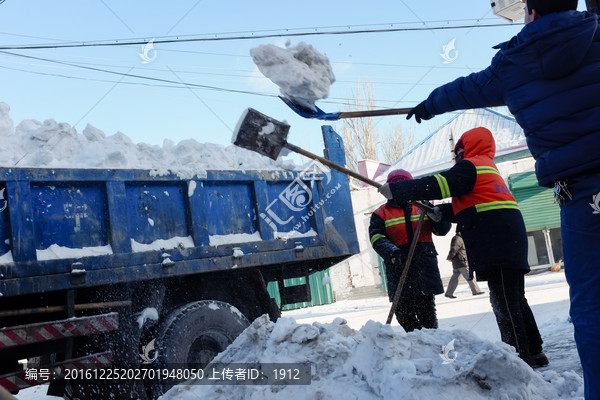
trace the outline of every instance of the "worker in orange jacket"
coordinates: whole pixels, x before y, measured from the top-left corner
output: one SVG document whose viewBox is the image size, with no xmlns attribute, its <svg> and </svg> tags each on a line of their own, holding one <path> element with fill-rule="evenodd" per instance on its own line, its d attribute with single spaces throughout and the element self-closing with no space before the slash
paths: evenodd
<svg viewBox="0 0 600 400">
<path fill-rule="evenodd" d="M 528 244 L 524 222 L 517 204 L 493 161 L 495 154 L 495 142 L 492 134 L 488 129 L 480 127 L 465 132 L 457 143 L 455 149 L 457 163 L 448 171 L 418 179 L 384 184 L 379 190 L 386 198 L 401 202 L 417 199 L 432 200 L 452 197 L 452 203 L 438 206 L 435 214 L 431 213 L 431 218 L 447 220 L 457 223 L 457 230 L 461 232 L 466 248 L 469 266 L 479 281 L 487 281 L 492 305 L 503 341 L 513 346 L 523 360 L 533 367 L 548 365 L 548 360 L 542 350 L 542 340 L 535 319 L 525 296 L 524 285 L 524 274 L 530 270 L 528 262 Z"/>
<path fill-rule="evenodd" d="M 443 293 L 443 287 L 437 261 L 437 254 L 432 238 L 432 233 L 436 235 L 446 235 L 452 226 L 450 222 L 441 221 L 435 222 L 425 216 L 404 285 L 401 292 L 395 314 L 399 323 L 407 332 L 424 328 L 434 329 L 438 327 L 435 304 L 435 295 Z M 370 240 L 374 249 L 384 260 L 389 298 L 392 302 L 403 271 L 418 222 L 422 213 L 421 209 L 410 205 L 406 202 L 398 202 L 394 200 L 389 201 L 380 207 L 372 214 L 369 229 Z M 396 170 L 388 175 L 387 182 L 395 182 L 412 179 L 412 175 L 404 170 Z"/>
</svg>

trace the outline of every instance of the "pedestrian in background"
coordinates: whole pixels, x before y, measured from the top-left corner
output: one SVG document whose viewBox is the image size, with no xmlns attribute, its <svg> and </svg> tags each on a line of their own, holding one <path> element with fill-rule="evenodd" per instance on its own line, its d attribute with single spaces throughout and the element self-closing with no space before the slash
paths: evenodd
<svg viewBox="0 0 600 400">
<path fill-rule="evenodd" d="M 449 298 L 455 298 L 454 293 L 458 285 L 459 277 L 462 275 L 467 282 L 474 296 L 484 294 L 484 292 L 480 290 L 476 282 L 470 274 L 468 267 L 467 255 L 464 243 L 461 234 L 457 229 L 455 235 L 452 239 L 450 249 L 447 257 L 447 261 L 452 261 L 453 273 L 449 281 L 445 296 Z"/>
</svg>

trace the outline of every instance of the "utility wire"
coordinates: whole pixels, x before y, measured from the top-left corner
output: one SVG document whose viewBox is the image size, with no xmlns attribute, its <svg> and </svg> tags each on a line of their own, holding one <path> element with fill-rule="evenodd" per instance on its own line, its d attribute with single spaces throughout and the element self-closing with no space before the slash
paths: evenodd
<svg viewBox="0 0 600 400">
<path fill-rule="evenodd" d="M 397 68 L 399 67 L 406 68 L 416 68 L 420 69 L 425 68 L 430 68 L 432 65 L 404 64 L 382 63 L 375 63 L 351 61 L 340 61 L 330 60 L 331 64 L 356 65 L 371 66 Z M 160 52 L 174 52 L 205 55 L 244 58 L 251 58 L 250 55 L 231 54 L 223 53 L 205 52 L 189 50 L 159 48 Z M 61 56 L 97 60 L 120 61 L 119 59 L 112 58 L 84 56 L 71 54 L 63 54 L 51 53 L 47 51 L 34 50 L 33 53 L 52 54 L 56 56 Z M 471 71 L 471 68 L 463 66 L 444 65 L 443 69 L 467 70 Z M 190 68 L 200 68 L 207 69 L 204 65 L 177 65 L 169 64 L 169 66 L 174 66 Z M 246 70 L 226 69 L 239 72 L 249 72 Z M 157 62 L 153 64 L 166 65 Z M 478 69 L 482 69 L 486 67 L 481 67 Z"/>
<path fill-rule="evenodd" d="M 270 80 L 263 75 L 249 70 L 234 70 L 242 73 L 238 74 L 232 74 L 213 72 L 207 72 L 183 70 L 174 70 L 167 66 L 168 69 L 145 67 L 143 71 L 170 72 L 191 75 L 214 76 L 234 78 L 250 78 L 264 80 Z M 374 85 L 411 86 L 416 84 L 413 82 L 381 81 L 368 81 Z M 80 62 L 76 65 L 92 65 L 97 67 L 120 68 L 127 68 L 126 66 L 110 64 Z M 11 61 L 7 62 L 35 67 L 50 67 L 43 64 L 25 62 Z M 420 82 L 415 85 L 422 86 L 440 86 L 444 83 L 420 83 Z M 337 83 L 355 84 L 355 81 L 345 80 L 336 80 Z M 61 68 L 69 70 L 78 70 L 74 67 L 68 68 L 57 66 L 56 68 Z M 14 69 L 15 70 L 23 72 L 34 72 L 32 71 Z M 421 66 L 421 68 L 431 68 L 431 66 Z M 8 70 L 13 68 L 4 67 Z M 472 72 L 473 72 L 471 68 L 467 68 Z M 69 77 L 65 75 L 61 75 L 64 77 Z"/>
<path fill-rule="evenodd" d="M 198 37 L 184 38 L 176 36 L 152 38 L 155 44 L 162 43 L 208 42 L 215 41 L 250 40 L 271 38 L 313 36 L 336 35 L 384 33 L 413 31 L 436 30 L 465 29 L 476 28 L 503 27 L 521 25 L 518 23 L 502 23 L 498 24 L 459 25 L 453 26 L 436 26 L 405 28 L 367 29 L 362 29 L 338 31 L 318 32 L 280 33 L 267 33 L 259 35 L 252 34 L 248 35 L 227 36 L 219 37 L 217 33 L 212 37 Z M 117 40 L 86 41 L 70 43 L 54 44 L 14 45 L 0 46 L 0 50 L 22 50 L 37 49 L 60 48 L 74 48 L 91 47 L 143 45 L 147 43 L 149 39 L 115 39 Z"/>
<path fill-rule="evenodd" d="M 179 85 L 181 84 L 181 82 L 165 79 L 157 78 L 134 74 L 125 73 L 121 72 L 104 69 L 81 65 L 66 62 L 19 54 L 0 50 L 0 53 L 31 59 L 42 61 L 84 69 L 94 71 L 108 73 L 116 75 L 148 80 Z M 256 95 L 270 97 L 274 97 L 274 95 L 268 95 L 250 91 L 230 89 L 207 85 L 188 83 L 184 84 L 188 86 L 213 90 L 220 91 Z"/>
<path fill-rule="evenodd" d="M 82 80 L 91 82 L 110 83 L 117 83 L 117 81 L 111 80 L 74 76 L 52 73 L 41 72 L 3 66 L 0 65 L 0 69 L 8 70 L 32 74 L 44 76 L 49 76 L 77 80 Z M 189 90 L 189 86 L 192 85 L 184 82 L 178 85 L 162 84 L 158 84 L 143 82 L 137 82 L 121 81 L 120 84 L 150 87 L 157 87 L 175 89 L 184 89 Z M 342 106 L 346 106 L 351 99 L 346 98 L 330 97 L 320 101 L 323 103 Z M 278 98 L 278 95 L 258 92 L 252 92 L 249 91 L 245 94 L 267 97 Z M 382 100 L 374 100 L 380 103 L 388 103 L 396 105 L 400 102 L 405 103 L 414 103 L 414 101 Z"/>
</svg>

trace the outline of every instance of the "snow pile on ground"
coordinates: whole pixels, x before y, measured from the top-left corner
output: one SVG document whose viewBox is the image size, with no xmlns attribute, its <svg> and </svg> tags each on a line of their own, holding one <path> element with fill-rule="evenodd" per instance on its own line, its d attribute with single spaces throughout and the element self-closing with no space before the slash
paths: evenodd
<svg viewBox="0 0 600 400">
<path fill-rule="evenodd" d="M 182 385 L 172 388 L 161 400 L 182 400 L 203 398 L 218 399 L 282 399 L 291 400 L 311 398 L 320 399 L 402 399 L 406 400 L 427 399 L 572 399 L 581 395 L 582 380 L 577 374 L 565 372 L 561 374 L 551 371 L 543 375 L 534 371 L 517 357 L 513 349 L 507 345 L 481 340 L 474 334 L 463 330 L 424 330 L 406 334 L 402 328 L 369 321 L 358 332 L 348 327 L 345 320 L 338 318 L 331 323 L 298 324 L 293 318 L 282 317 L 275 325 L 263 316 L 246 329 L 227 350 L 217 356 L 214 362 L 225 363 L 280 363 L 311 362 L 312 380 L 310 385 L 297 386 L 203 385 Z"/>
<path fill-rule="evenodd" d="M 292 161 L 279 159 L 275 161 L 248 150 L 233 146 L 224 146 L 208 143 L 200 143 L 193 139 L 184 140 L 176 144 L 169 140 L 165 140 L 162 146 L 141 143 L 137 144 L 121 132 L 107 136 L 100 130 L 88 124 L 81 135 L 67 123 L 58 123 L 51 119 L 42 123 L 36 120 L 24 120 L 14 128 L 7 104 L 0 102 L 0 134 L 2 141 L 0 148 L 0 165 L 7 168 L 20 167 L 75 168 L 130 169 L 144 169 L 153 170 L 158 176 L 173 173 L 184 179 L 206 176 L 207 170 L 289 170 L 296 169 Z"/>
<path fill-rule="evenodd" d="M 271 44 L 263 45 L 251 49 L 250 53 L 260 72 L 279 87 L 282 96 L 293 100 L 303 106 L 315 110 L 315 101 L 328 97 L 331 84 L 336 81 L 328 58 L 303 41 L 292 47 L 288 41 L 285 49 Z"/>
</svg>

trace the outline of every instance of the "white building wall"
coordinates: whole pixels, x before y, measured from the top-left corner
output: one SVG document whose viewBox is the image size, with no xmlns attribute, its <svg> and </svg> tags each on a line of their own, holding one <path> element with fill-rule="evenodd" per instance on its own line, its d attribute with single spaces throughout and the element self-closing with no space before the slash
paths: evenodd
<svg viewBox="0 0 600 400">
<path fill-rule="evenodd" d="M 372 250 L 368 233 L 369 224 L 371 212 L 381 204 L 383 204 L 383 197 L 379 194 L 375 188 L 353 189 L 351 195 L 358 240 L 360 248 L 360 253 L 330 268 L 330 274 L 332 287 L 337 301 L 348 297 L 352 289 L 363 287 L 376 286 L 381 286 L 382 282 L 378 262 L 377 254 Z"/>
</svg>

